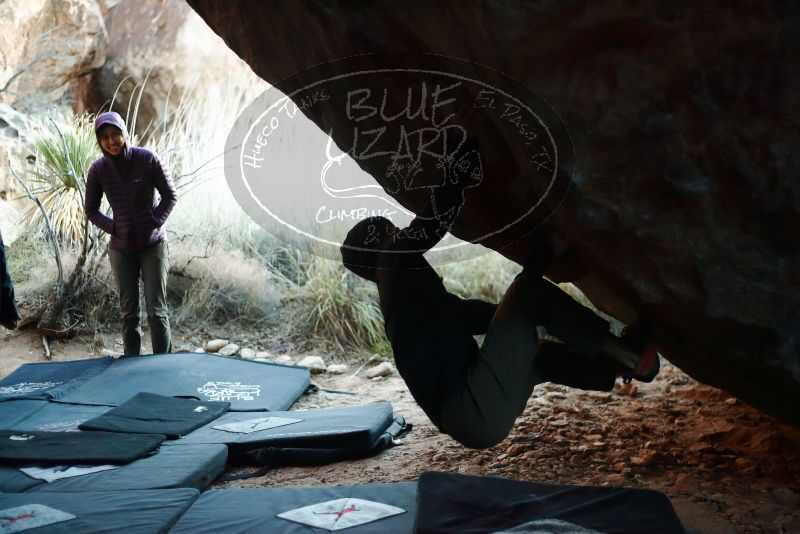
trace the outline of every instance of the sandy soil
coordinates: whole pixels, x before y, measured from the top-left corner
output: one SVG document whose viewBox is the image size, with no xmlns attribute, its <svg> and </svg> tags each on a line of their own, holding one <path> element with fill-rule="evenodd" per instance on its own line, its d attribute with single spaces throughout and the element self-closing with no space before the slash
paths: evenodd
<svg viewBox="0 0 800 534">
<path fill-rule="evenodd" d="M 667 365 L 655 382 L 630 388 L 619 385 L 612 393 L 585 392 L 551 384 L 539 385 L 509 437 L 501 445 L 482 451 L 467 450 L 436 431 L 416 405 L 399 376 L 371 379 L 351 375 L 315 375 L 312 380 L 323 388 L 354 392 L 356 396 L 321 392 L 301 397 L 295 408 L 318 408 L 390 400 L 398 413 L 415 426 L 402 444 L 373 458 L 312 468 L 280 468 L 259 477 L 225 483 L 217 481 L 213 488 L 350 484 L 412 480 L 428 469 L 480 475 L 493 474 L 524 480 L 568 484 L 627 486 L 659 490 L 669 496 L 688 530 L 694 533 L 799 533 L 800 523 L 800 431 L 772 419 L 715 388 L 698 384 L 675 367 Z M 43 360 L 42 340 L 28 333 L 0 334 L 0 376 L 4 376 L 23 363 Z M 91 354 L 85 342 L 74 340 L 54 345 L 54 360 L 85 358 Z"/>
</svg>

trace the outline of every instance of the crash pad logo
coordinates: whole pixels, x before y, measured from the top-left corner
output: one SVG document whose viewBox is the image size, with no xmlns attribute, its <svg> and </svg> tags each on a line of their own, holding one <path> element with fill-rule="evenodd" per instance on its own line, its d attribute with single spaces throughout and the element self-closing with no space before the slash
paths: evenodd
<svg viewBox="0 0 800 534">
<path fill-rule="evenodd" d="M 356 498 L 340 498 L 294 509 L 277 514 L 279 518 L 309 526 L 324 529 L 330 531 L 337 531 L 377 521 L 405 513 L 405 510 L 388 504 Z"/>
<path fill-rule="evenodd" d="M 7 533 L 16 533 L 75 519 L 75 515 L 40 504 L 28 504 L 20 506 L 0 510 L 0 532 Z"/>
<path fill-rule="evenodd" d="M 27 394 L 46 389 L 54 387 L 61 384 L 61 382 L 24 382 L 12 385 L 0 387 L 0 396 L 11 395 L 18 395 Z"/>
<path fill-rule="evenodd" d="M 325 63 L 287 78 L 255 99 L 238 118 L 227 139 L 225 160 L 226 178 L 234 196 L 246 212 L 268 232 L 305 251 L 337 260 L 345 235 L 359 220 L 381 215 L 403 229 L 418 215 L 471 241 L 498 249 L 535 230 L 560 204 L 570 184 L 573 154 L 570 136 L 554 108 L 527 86 L 494 70 L 471 63 L 434 55 L 368 55 Z M 481 254 L 486 251 L 447 233 L 427 256 L 432 263 L 444 263 Z"/>
<path fill-rule="evenodd" d="M 213 401 L 251 401 L 260 396 L 260 385 L 249 385 L 238 382 L 219 382 L 209 381 L 197 389 L 198 392 L 206 396 L 207 399 Z"/>
<path fill-rule="evenodd" d="M 38 427 L 37 430 L 43 431 L 54 432 L 74 432 L 79 431 L 79 425 L 85 421 L 78 418 L 78 420 L 72 420 L 50 423 L 43 425 Z"/>
</svg>

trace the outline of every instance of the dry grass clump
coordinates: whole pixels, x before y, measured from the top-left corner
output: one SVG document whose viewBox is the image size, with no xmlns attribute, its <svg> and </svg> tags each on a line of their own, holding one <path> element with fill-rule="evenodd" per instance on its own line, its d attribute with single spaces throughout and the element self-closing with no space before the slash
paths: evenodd
<svg viewBox="0 0 800 534">
<path fill-rule="evenodd" d="M 55 278 L 56 266 L 52 259 L 51 249 L 47 242 L 34 232 L 29 231 L 21 233 L 11 245 L 6 244 L 8 267 L 14 284 L 18 299 L 22 298 L 27 289 L 33 287 L 38 287 Z"/>
<path fill-rule="evenodd" d="M 277 322 L 283 288 L 262 264 L 237 251 L 215 251 L 206 258 L 205 249 L 173 241 L 170 245 L 171 268 L 168 280 L 168 300 L 173 326 L 190 330 L 199 330 L 214 324 L 229 323 L 246 328 L 269 327 Z M 57 268 L 48 253 L 47 244 L 32 231 L 20 236 L 8 250 L 8 260 L 20 304 L 33 311 L 44 305 L 53 289 Z M 117 330 L 119 323 L 118 296 L 108 260 L 97 263 L 97 268 L 87 279 L 88 286 L 79 299 L 71 299 L 69 303 L 71 315 L 80 321 L 80 329 L 86 332 Z M 67 250 L 62 257 L 65 269 L 71 269 L 77 259 L 77 253 Z M 140 306 L 144 317 L 146 309 L 142 290 Z"/>
<path fill-rule="evenodd" d="M 437 272 L 443 277 L 444 283 L 448 290 L 464 298 L 477 298 L 496 303 L 501 300 L 506 290 L 520 271 L 522 267 L 496 252 L 492 251 L 486 254 L 476 258 L 446 265 L 436 268 Z M 558 283 L 559 287 L 579 303 L 591 309 L 600 316 L 611 323 L 611 331 L 618 335 L 621 331 L 624 325 L 614 318 L 597 309 L 584 293 L 576 286 L 570 283 Z"/>
<path fill-rule="evenodd" d="M 269 327 L 277 324 L 280 308 L 280 299 L 283 289 L 280 283 L 258 262 L 239 251 L 216 248 L 209 250 L 196 245 L 177 242 L 170 244 L 171 268 L 168 284 L 168 294 L 173 325 L 194 330 L 213 324 L 233 324 L 245 328 Z"/>
<path fill-rule="evenodd" d="M 54 289 L 57 276 L 57 270 L 50 247 L 40 233 L 33 228 L 28 228 L 11 246 L 7 247 L 9 269 L 15 285 L 15 291 L 20 305 L 33 312 L 45 306 Z M 67 312 L 86 330 L 91 331 L 101 330 L 112 323 L 116 326 L 118 317 L 118 300 L 110 267 L 107 261 L 98 261 L 87 278 L 85 290 L 81 292 L 81 297 L 77 299 L 69 299 Z M 79 251 L 66 248 L 62 253 L 62 262 L 66 271 L 71 271 L 77 263 Z"/>
<path fill-rule="evenodd" d="M 446 288 L 451 292 L 463 298 L 476 298 L 496 303 L 500 300 L 515 276 L 522 270 L 520 266 L 496 252 L 491 251 L 478 257 L 437 267 L 436 270 L 443 279 Z"/>
<path fill-rule="evenodd" d="M 295 312 L 291 315 L 298 334 L 311 337 L 327 348 L 333 348 L 343 352 L 350 348 L 360 349 L 375 352 L 386 352 L 388 344 L 386 340 L 382 317 L 377 300 L 377 291 L 374 284 L 365 281 L 346 270 L 342 264 L 310 255 L 305 263 L 305 284 L 294 287 L 296 294 L 290 298 L 295 304 Z"/>
</svg>

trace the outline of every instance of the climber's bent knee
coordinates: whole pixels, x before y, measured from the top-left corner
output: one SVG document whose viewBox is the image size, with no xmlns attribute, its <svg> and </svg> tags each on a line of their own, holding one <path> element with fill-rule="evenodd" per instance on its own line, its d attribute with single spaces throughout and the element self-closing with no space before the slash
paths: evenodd
<svg viewBox="0 0 800 534">
<path fill-rule="evenodd" d="M 496 445 L 502 442 L 508 434 L 508 430 L 500 432 L 495 430 L 483 429 L 475 429 L 453 433 L 447 434 L 465 447 L 472 449 L 485 449 Z"/>
<path fill-rule="evenodd" d="M 513 425 L 515 419 L 502 416 L 494 417 L 473 406 L 471 402 L 451 402 L 443 411 L 439 427 L 442 432 L 450 436 L 464 446 L 473 449 L 483 449 L 491 447 L 503 441 L 509 433 Z"/>
</svg>

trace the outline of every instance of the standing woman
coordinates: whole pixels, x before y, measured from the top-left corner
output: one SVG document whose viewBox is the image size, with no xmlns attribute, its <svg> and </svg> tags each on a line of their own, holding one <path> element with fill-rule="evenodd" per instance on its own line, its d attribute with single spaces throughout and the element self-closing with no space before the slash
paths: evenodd
<svg viewBox="0 0 800 534">
<path fill-rule="evenodd" d="M 114 111 L 99 114 L 95 121 L 95 131 L 103 156 L 93 163 L 87 174 L 85 212 L 90 221 L 111 236 L 109 244 L 109 259 L 119 293 L 124 355 L 138 355 L 141 351 L 141 338 L 139 296 L 139 278 L 143 281 L 147 315 L 150 328 L 153 353 L 171 352 L 171 336 L 166 296 L 166 283 L 169 266 L 169 251 L 163 226 L 176 203 L 176 190 L 169 173 L 155 153 L 145 148 L 131 146 L 126 126 L 121 116 Z M 113 219 L 102 213 L 99 208 L 104 193 L 111 207 Z M 157 202 L 155 194 L 156 189 L 162 198 Z"/>
</svg>

